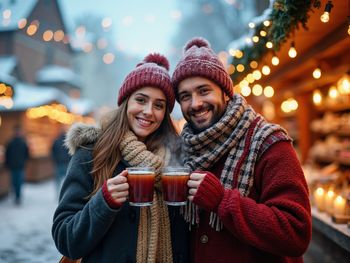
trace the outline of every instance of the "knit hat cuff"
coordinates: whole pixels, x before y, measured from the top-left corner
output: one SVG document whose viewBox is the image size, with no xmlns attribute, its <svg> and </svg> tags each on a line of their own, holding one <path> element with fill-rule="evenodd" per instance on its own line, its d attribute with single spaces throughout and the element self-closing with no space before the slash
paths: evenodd
<svg viewBox="0 0 350 263">
<path fill-rule="evenodd" d="M 120 106 L 125 99 L 131 94 L 137 90 L 143 87 L 149 86 L 154 87 L 162 87 L 162 90 L 166 96 L 170 111 L 173 109 L 175 102 L 174 94 L 172 90 L 172 87 L 169 81 L 162 75 L 165 73 L 157 72 L 151 72 L 144 73 L 146 72 L 138 72 L 129 76 L 124 82 L 122 86 L 121 90 L 126 89 L 122 87 L 128 87 L 127 92 L 121 92 L 121 94 L 118 98 L 118 106 Z"/>
<path fill-rule="evenodd" d="M 145 57 L 143 61 L 139 63 L 133 71 L 127 75 L 121 86 L 119 90 L 118 101 L 118 107 L 133 93 L 137 90 L 144 87 L 155 87 L 160 89 L 165 95 L 167 101 L 167 105 L 171 113 L 175 103 L 175 96 L 168 71 L 169 69 L 169 63 L 167 59 L 162 54 L 153 53 Z"/>
<path fill-rule="evenodd" d="M 176 98 L 178 100 L 178 86 L 182 80 L 191 77 L 195 77 L 197 76 L 206 78 L 214 82 L 219 85 L 219 87 L 223 89 L 226 94 L 231 98 L 233 97 L 233 84 L 231 79 L 228 74 L 223 68 L 212 62 L 208 60 L 196 59 L 189 60 L 184 60 L 178 64 L 173 75 L 173 85 L 175 90 Z"/>
</svg>

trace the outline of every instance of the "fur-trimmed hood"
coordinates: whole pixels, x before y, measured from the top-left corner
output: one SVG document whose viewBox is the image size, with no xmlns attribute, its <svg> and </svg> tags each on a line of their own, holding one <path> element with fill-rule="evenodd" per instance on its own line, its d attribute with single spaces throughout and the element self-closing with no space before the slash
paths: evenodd
<svg viewBox="0 0 350 263">
<path fill-rule="evenodd" d="M 81 123 L 74 123 L 67 133 L 65 140 L 65 145 L 68 149 L 70 154 L 73 155 L 76 151 L 79 146 L 90 144 L 96 142 L 101 132 L 101 128 L 98 127 L 93 125 L 89 125 Z"/>
</svg>

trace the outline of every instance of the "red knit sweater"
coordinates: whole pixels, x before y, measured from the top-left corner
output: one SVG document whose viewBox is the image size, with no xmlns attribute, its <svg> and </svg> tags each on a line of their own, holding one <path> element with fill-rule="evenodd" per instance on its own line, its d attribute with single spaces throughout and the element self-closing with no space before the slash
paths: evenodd
<svg viewBox="0 0 350 263">
<path fill-rule="evenodd" d="M 201 184 L 194 199 L 194 203 L 203 208 L 200 212 L 200 222 L 198 227 L 194 227 L 192 231 L 192 262 L 200 263 L 253 262 L 303 262 L 302 255 L 307 249 L 311 236 L 311 216 L 307 185 L 301 167 L 294 150 L 289 142 L 277 142 L 264 153 L 255 168 L 254 184 L 248 197 L 241 197 L 237 189 L 229 190 L 223 188 L 218 179 L 224 164 L 225 157 L 221 160 L 211 169 L 209 174 Z M 216 212 L 225 226 L 220 232 L 209 226 L 209 210 Z"/>
</svg>

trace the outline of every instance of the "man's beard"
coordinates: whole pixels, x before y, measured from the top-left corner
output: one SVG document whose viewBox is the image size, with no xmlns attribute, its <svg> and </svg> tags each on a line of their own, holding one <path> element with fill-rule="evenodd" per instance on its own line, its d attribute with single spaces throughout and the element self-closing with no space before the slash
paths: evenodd
<svg viewBox="0 0 350 263">
<path fill-rule="evenodd" d="M 189 125 L 194 132 L 196 134 L 197 134 L 209 128 L 219 121 L 224 113 L 226 111 L 223 109 L 221 110 L 219 109 L 215 111 L 214 110 L 214 106 L 210 105 L 203 107 L 199 110 L 195 111 L 202 111 L 204 107 L 205 111 L 206 110 L 212 111 L 213 114 L 208 124 L 204 125 L 205 126 L 199 127 L 197 126 L 194 121 L 190 120 L 192 119 L 190 117 L 187 121 Z M 194 111 L 190 112 L 190 116 L 194 113 L 192 112 Z"/>
</svg>

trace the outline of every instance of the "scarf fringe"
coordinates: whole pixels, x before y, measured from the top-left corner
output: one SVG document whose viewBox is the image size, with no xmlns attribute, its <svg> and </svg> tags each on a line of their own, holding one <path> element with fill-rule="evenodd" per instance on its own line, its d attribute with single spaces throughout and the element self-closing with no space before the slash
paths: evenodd
<svg viewBox="0 0 350 263">
<path fill-rule="evenodd" d="M 216 213 L 212 212 L 211 211 L 210 216 L 209 225 L 217 231 L 219 231 L 223 229 L 223 224 Z"/>
</svg>

